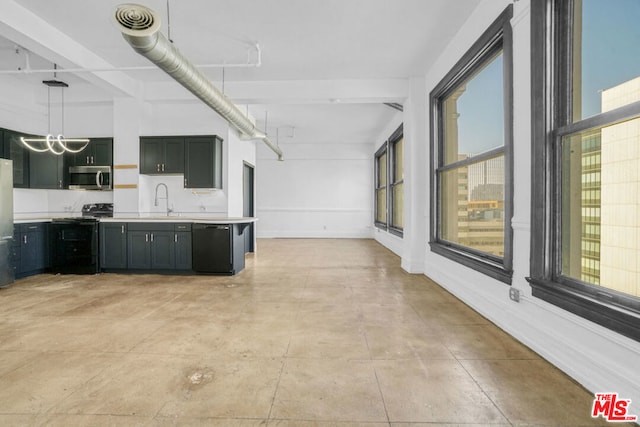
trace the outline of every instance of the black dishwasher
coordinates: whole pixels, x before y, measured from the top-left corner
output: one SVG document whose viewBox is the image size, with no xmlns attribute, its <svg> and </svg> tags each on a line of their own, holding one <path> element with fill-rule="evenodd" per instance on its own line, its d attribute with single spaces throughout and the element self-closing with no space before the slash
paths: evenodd
<svg viewBox="0 0 640 427">
<path fill-rule="evenodd" d="M 224 274 L 235 274 L 241 271 L 244 267 L 244 239 L 242 235 L 244 227 L 240 228 L 237 224 L 214 224 L 194 223 L 192 227 L 192 256 L 193 270 L 201 273 Z"/>
</svg>

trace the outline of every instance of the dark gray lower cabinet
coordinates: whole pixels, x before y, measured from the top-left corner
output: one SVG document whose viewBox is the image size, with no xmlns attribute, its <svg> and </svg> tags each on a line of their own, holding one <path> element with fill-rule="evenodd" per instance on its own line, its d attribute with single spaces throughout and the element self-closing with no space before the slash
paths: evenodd
<svg viewBox="0 0 640 427">
<path fill-rule="evenodd" d="M 100 224 L 100 265 L 102 269 L 127 269 L 127 223 L 121 223 L 105 222 Z"/>
<path fill-rule="evenodd" d="M 191 270 L 191 224 L 163 223 L 128 223 L 127 242 L 127 269 L 168 271 L 175 270 Z"/>
<path fill-rule="evenodd" d="M 176 264 L 175 255 L 174 232 L 164 231 L 151 231 L 150 236 L 151 262 L 150 268 L 155 269 L 160 269 L 171 270 L 175 269 Z"/>
<path fill-rule="evenodd" d="M 188 232 L 176 231 L 174 235 L 175 239 L 175 268 L 178 270 L 192 270 L 192 240 L 191 231 Z"/>
<path fill-rule="evenodd" d="M 151 269 L 151 249 L 149 241 L 149 232 L 145 231 L 129 231 L 127 237 L 128 269 Z"/>
<path fill-rule="evenodd" d="M 47 223 L 27 223 L 15 225 L 14 237 L 18 242 L 14 242 L 16 251 L 20 253 L 15 255 L 15 277 L 20 278 L 43 272 L 49 267 L 48 262 L 49 259 L 48 254 Z"/>
</svg>

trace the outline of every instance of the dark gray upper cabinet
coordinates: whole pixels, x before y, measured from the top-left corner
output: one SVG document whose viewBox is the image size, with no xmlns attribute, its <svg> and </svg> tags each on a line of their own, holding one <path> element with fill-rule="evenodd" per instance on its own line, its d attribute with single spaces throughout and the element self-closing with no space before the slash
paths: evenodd
<svg viewBox="0 0 640 427">
<path fill-rule="evenodd" d="M 50 152 L 37 152 L 31 151 L 29 154 L 29 188 L 48 189 L 61 189 L 65 188 L 65 180 L 64 165 L 65 157 L 62 155 L 56 155 Z"/>
<path fill-rule="evenodd" d="M 0 158 L 9 159 L 10 159 L 10 152 L 9 147 L 6 143 L 4 139 L 4 129 L 0 129 Z"/>
<path fill-rule="evenodd" d="M 31 136 L 5 129 L 3 132 L 4 152 L 13 162 L 13 174 L 14 188 L 29 188 L 29 151 L 21 142 L 19 138 L 22 136 Z"/>
<path fill-rule="evenodd" d="M 214 135 L 209 136 L 140 137 L 140 173 L 149 175 L 176 174 L 184 173 L 184 188 L 222 188 L 222 139 Z"/>
<path fill-rule="evenodd" d="M 184 137 L 140 137 L 140 173 L 150 175 L 173 174 L 180 174 L 184 172 Z"/>
<path fill-rule="evenodd" d="M 222 188 L 222 140 L 216 136 L 199 136 L 195 137 L 185 137 L 185 173 L 184 188 Z"/>
<path fill-rule="evenodd" d="M 68 166 L 83 166 L 87 165 L 96 166 L 112 166 L 113 162 L 113 138 L 90 138 L 90 141 L 85 149 L 78 153 L 68 155 Z"/>
<path fill-rule="evenodd" d="M 69 166 L 83 165 L 112 166 L 113 156 L 113 138 L 93 138 L 85 149 L 79 153 L 65 153 L 61 155 L 56 155 L 50 152 L 38 152 L 30 150 L 20 141 L 20 137 L 34 137 L 34 135 L 25 134 L 6 129 L 0 129 L 0 157 L 13 159 L 14 188 L 60 189 L 68 187 L 68 177 L 67 172 Z"/>
</svg>

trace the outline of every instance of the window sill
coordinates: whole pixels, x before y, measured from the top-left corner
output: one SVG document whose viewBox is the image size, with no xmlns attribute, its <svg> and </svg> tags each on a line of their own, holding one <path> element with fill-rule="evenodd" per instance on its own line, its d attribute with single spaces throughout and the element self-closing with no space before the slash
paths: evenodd
<svg viewBox="0 0 640 427">
<path fill-rule="evenodd" d="M 390 226 L 388 229 L 388 231 L 389 233 L 401 238 L 403 238 L 403 229 L 401 229 Z"/>
<path fill-rule="evenodd" d="M 533 296 L 607 328 L 640 342 L 640 312 L 617 305 L 580 291 L 574 288 L 554 282 L 536 279 L 527 278 L 532 288 Z"/>
<path fill-rule="evenodd" d="M 387 231 L 387 227 L 386 223 L 382 223 L 376 222 L 373 224 L 378 228 L 382 230 L 383 230 Z"/>
<path fill-rule="evenodd" d="M 513 271 L 505 269 L 503 265 L 490 259 L 475 255 L 438 242 L 430 242 L 431 251 L 461 264 L 509 285 L 511 286 Z"/>
</svg>

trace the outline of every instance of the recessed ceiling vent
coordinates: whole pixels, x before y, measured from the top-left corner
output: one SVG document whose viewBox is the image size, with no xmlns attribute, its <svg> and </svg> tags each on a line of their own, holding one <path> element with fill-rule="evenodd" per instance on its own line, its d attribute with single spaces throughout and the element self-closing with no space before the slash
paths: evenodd
<svg viewBox="0 0 640 427">
<path fill-rule="evenodd" d="M 128 33 L 132 35 L 142 35 L 145 33 L 155 32 L 160 26 L 160 21 L 152 10 L 144 6 L 136 4 L 122 4 L 117 7 L 114 17 L 122 32 Z"/>
</svg>

